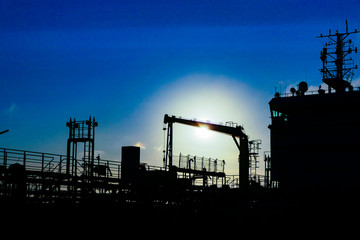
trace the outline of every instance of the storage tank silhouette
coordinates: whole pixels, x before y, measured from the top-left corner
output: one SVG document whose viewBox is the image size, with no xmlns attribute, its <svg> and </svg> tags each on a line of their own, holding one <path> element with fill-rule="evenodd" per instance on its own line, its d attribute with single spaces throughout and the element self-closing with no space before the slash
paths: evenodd
<svg viewBox="0 0 360 240">
<path fill-rule="evenodd" d="M 121 178 L 124 183 L 133 183 L 137 181 L 139 175 L 140 157 L 140 147 L 132 146 L 124 146 L 123 148 L 122 146 L 121 165 Z"/>
</svg>

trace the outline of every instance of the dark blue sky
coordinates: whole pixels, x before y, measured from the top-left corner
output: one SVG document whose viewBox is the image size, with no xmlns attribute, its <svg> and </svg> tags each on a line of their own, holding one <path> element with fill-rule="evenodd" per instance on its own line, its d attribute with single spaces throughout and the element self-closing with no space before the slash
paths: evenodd
<svg viewBox="0 0 360 240">
<path fill-rule="evenodd" d="M 0 136 L 0 146 L 65 154 L 67 131 L 65 124 L 69 118 L 85 119 L 94 114 L 99 122 L 96 149 L 107 158 L 119 158 L 120 147 L 140 142 L 146 147 L 141 151 L 144 161 L 161 165 L 158 148 L 162 145 L 162 115 L 167 113 L 191 118 L 205 116 L 214 116 L 211 120 L 224 122 L 230 120 L 243 124 L 247 131 L 264 142 L 264 150 L 268 149 L 268 113 L 267 104 L 273 95 L 275 86 L 285 88 L 305 80 L 316 87 L 322 83 L 318 70 L 321 66 L 319 55 L 322 45 L 321 40 L 314 38 L 321 33 L 327 33 L 330 28 L 344 30 L 346 18 L 350 29 L 360 29 L 360 1 L 240 1 L 74 1 L 13 1 L 1 0 L 0 5 L 0 117 L 0 130 L 9 128 L 10 132 Z M 229 99 L 219 99 L 219 101 L 240 102 L 232 106 L 218 106 L 211 101 L 217 97 L 226 98 L 234 93 L 235 89 L 240 91 L 245 89 L 249 96 Z M 199 107 L 206 110 L 193 112 L 192 98 L 198 92 L 202 94 Z M 219 153 L 209 152 L 207 157 L 222 157 L 222 149 L 217 149 Z M 212 91 L 214 86 L 226 92 L 219 95 Z M 197 149 L 186 149 L 188 154 L 196 154 Z M 178 143 L 178 152 L 182 151 L 182 143 Z M 246 109 L 240 108 L 246 102 Z M 247 114 L 247 120 L 240 118 Z M 205 149 L 200 154 L 208 154 Z"/>
</svg>

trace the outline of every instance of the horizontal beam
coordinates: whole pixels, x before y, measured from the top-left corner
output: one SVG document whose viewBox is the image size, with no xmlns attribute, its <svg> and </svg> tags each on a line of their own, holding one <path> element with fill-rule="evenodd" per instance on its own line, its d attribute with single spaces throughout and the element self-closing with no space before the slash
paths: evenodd
<svg viewBox="0 0 360 240">
<path fill-rule="evenodd" d="M 210 130 L 218 132 L 232 136 L 242 138 L 246 136 L 243 132 L 243 127 L 239 126 L 234 127 L 230 126 L 223 125 L 205 122 L 193 120 L 178 118 L 174 116 L 170 116 L 166 114 L 165 113 L 164 119 L 164 123 L 166 124 L 170 122 L 174 123 L 178 123 L 195 127 L 206 127 Z"/>
</svg>

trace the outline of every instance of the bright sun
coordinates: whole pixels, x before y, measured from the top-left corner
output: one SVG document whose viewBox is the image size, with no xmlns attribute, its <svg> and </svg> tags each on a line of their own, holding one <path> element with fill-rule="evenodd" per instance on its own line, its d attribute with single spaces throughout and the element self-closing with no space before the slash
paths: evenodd
<svg viewBox="0 0 360 240">
<path fill-rule="evenodd" d="M 199 138 L 204 139 L 208 139 L 210 138 L 212 134 L 210 130 L 209 130 L 207 126 L 202 126 L 197 128 L 196 129 L 196 134 Z"/>
</svg>

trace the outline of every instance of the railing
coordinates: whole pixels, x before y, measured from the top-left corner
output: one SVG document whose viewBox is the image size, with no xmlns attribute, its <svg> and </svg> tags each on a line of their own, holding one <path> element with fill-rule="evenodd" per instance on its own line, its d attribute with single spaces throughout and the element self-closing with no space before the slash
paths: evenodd
<svg viewBox="0 0 360 240">
<path fill-rule="evenodd" d="M 66 174 L 66 165 L 67 159 L 65 155 L 45 153 L 32 151 L 20 150 L 4 148 L 0 148 L 0 166 L 7 168 L 11 165 L 18 164 L 24 166 L 25 170 L 29 171 L 49 173 L 57 173 Z M 98 177 L 104 177 L 114 179 L 121 179 L 121 162 L 114 160 L 108 160 L 96 158 L 93 165 L 93 176 Z M 72 176 L 81 176 L 89 171 L 90 164 L 82 159 L 73 159 L 73 170 L 69 171 Z M 145 164 L 141 164 L 147 171 L 158 170 L 164 170 L 164 168 Z"/>
<path fill-rule="evenodd" d="M 12 149 L 0 148 L 0 164 L 6 168 L 7 167 L 13 164 L 19 164 L 24 166 L 25 170 L 32 171 L 50 172 L 63 173 L 66 171 L 65 166 L 66 156 L 62 155 L 45 153 L 29 151 L 18 150 Z"/>
<path fill-rule="evenodd" d="M 226 175 L 226 185 L 227 185 L 231 188 L 239 188 L 239 175 Z M 261 175 L 256 175 L 256 177 L 249 177 L 250 185 L 254 185 L 265 186 L 266 182 L 265 176 Z"/>
<path fill-rule="evenodd" d="M 179 168 L 185 169 L 189 169 L 203 171 L 205 168 L 207 172 L 221 172 L 223 173 L 225 169 L 225 161 L 223 160 L 208 158 L 194 156 L 188 155 L 182 155 L 181 152 L 179 156 L 173 156 L 173 165 Z"/>
<path fill-rule="evenodd" d="M 5 148 L 0 148 L 0 165 L 6 168 L 13 164 L 18 164 L 23 165 L 26 171 L 31 171 L 51 173 L 66 173 L 66 161 L 67 159 L 65 155 L 54 154 L 30 151 L 22 150 L 9 149 Z M 95 159 L 93 167 L 94 176 L 102 176 L 110 178 L 121 178 L 121 166 L 120 162 L 111 160 Z M 73 168 L 71 172 L 72 176 L 80 176 L 85 173 L 85 168 L 88 168 L 90 166 L 85 161 L 77 159 L 78 160 L 73 160 Z"/>
<path fill-rule="evenodd" d="M 277 92 L 276 94 L 275 92 L 275 97 L 296 97 L 298 96 L 295 91 L 294 93 L 289 92 L 281 93 Z M 322 93 L 319 93 L 319 90 L 310 90 L 304 93 L 304 95 L 318 95 Z M 352 90 L 346 89 L 346 92 L 353 91 L 360 91 L 360 87 L 354 87 Z M 319 89 L 322 90 L 323 90 L 323 94 L 327 94 L 328 92 L 324 89 Z M 334 89 L 332 92 L 334 93 Z"/>
<path fill-rule="evenodd" d="M 5 148 L 0 148 L 0 166 L 7 168 L 13 164 L 18 164 L 23 165 L 26 171 L 32 171 L 48 173 L 57 173 L 66 174 L 66 156 L 64 155 L 46 153 L 22 150 L 9 149 Z M 175 157 L 178 167 L 202 171 L 205 167 L 207 172 L 220 172 L 224 173 L 225 161 L 221 160 L 180 154 L 179 156 Z M 121 179 L 121 165 L 120 161 L 98 159 L 94 159 L 94 166 L 93 170 L 94 176 L 116 179 Z M 239 188 L 239 175 L 226 175 L 225 179 L 221 181 L 221 178 L 213 177 L 207 181 L 210 184 L 214 184 L 220 186 L 225 184 L 232 188 Z M 72 176 L 81 176 L 81 174 L 85 172 L 86 164 L 83 160 L 76 160 L 77 167 L 76 174 L 74 172 Z M 156 170 L 164 170 L 164 168 L 142 164 L 147 171 Z M 201 185 L 203 180 L 199 178 L 193 183 L 196 185 Z M 256 179 L 261 183 L 265 180 Z"/>
<path fill-rule="evenodd" d="M 188 118 L 184 118 L 181 116 L 180 116 L 177 118 L 185 120 L 194 121 L 200 122 L 208 124 L 213 124 L 225 126 L 236 128 L 237 127 L 241 127 L 241 125 L 237 123 L 232 121 L 228 121 L 224 123 L 225 122 L 213 122 L 209 120 L 205 120 L 194 118 L 192 119 Z"/>
<path fill-rule="evenodd" d="M 239 175 L 227 175 L 226 178 L 226 185 L 227 185 L 231 188 L 239 188 Z"/>
<path fill-rule="evenodd" d="M 297 93 L 292 93 L 286 92 L 288 93 L 283 93 L 279 94 L 279 97 L 296 97 L 299 96 L 295 94 Z M 319 95 L 318 90 L 315 90 L 313 91 L 306 91 L 304 95 L 318 95 L 318 93 Z"/>
</svg>

